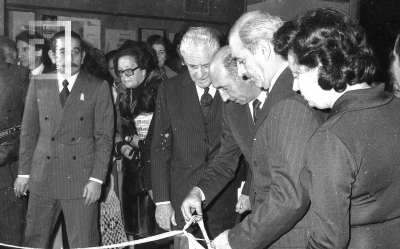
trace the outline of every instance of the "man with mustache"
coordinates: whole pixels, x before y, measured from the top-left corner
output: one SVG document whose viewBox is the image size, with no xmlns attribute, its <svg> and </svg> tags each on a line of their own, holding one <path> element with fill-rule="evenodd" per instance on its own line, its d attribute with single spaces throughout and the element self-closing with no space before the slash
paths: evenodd
<svg viewBox="0 0 400 249">
<path fill-rule="evenodd" d="M 61 31 L 52 37 L 52 45 L 49 55 L 57 70 L 50 74 L 44 74 L 32 77 L 27 96 L 21 132 L 19 175 L 15 183 L 15 192 L 17 196 L 26 195 L 30 191 L 24 247 L 47 248 L 56 215 L 62 211 L 64 215 L 70 248 L 92 247 L 100 245 L 98 217 L 98 201 L 101 191 L 101 185 L 105 179 L 109 163 L 113 140 L 114 118 L 112 101 L 108 83 L 80 70 L 85 54 L 82 48 L 82 41 L 79 35 L 73 32 L 68 35 L 65 31 Z"/>
</svg>

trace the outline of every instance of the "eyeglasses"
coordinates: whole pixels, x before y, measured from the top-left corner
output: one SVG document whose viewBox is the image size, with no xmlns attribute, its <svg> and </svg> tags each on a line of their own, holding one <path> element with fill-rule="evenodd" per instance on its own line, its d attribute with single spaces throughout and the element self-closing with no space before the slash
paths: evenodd
<svg viewBox="0 0 400 249">
<path fill-rule="evenodd" d="M 138 69 L 139 67 L 138 65 L 136 68 L 132 69 L 118 70 L 116 73 L 116 74 L 118 77 L 122 77 L 125 72 L 126 77 L 127 76 L 131 76 L 134 75 L 134 71 Z"/>
</svg>

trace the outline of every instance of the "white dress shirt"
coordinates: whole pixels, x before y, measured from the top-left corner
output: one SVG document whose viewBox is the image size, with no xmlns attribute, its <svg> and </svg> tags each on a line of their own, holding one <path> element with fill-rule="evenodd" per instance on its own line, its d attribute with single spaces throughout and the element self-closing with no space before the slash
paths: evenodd
<svg viewBox="0 0 400 249">
<path fill-rule="evenodd" d="M 42 73 L 44 69 L 44 65 L 42 62 L 38 67 L 32 70 L 31 71 L 31 75 L 38 75 Z"/>
</svg>

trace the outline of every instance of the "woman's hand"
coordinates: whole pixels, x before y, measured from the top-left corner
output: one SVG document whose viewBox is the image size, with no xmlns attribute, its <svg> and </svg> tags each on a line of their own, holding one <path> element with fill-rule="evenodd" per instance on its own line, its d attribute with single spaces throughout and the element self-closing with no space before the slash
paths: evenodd
<svg viewBox="0 0 400 249">
<path fill-rule="evenodd" d="M 138 142 L 139 144 L 140 139 L 138 135 L 134 135 L 132 138 L 132 141 L 130 141 L 130 145 L 136 148 L 139 148 Z"/>
<path fill-rule="evenodd" d="M 129 145 L 125 144 L 127 145 L 123 145 L 121 148 L 121 152 L 124 156 L 125 157 L 130 160 L 132 159 L 133 155 L 133 153 L 131 154 L 133 148 Z"/>
</svg>

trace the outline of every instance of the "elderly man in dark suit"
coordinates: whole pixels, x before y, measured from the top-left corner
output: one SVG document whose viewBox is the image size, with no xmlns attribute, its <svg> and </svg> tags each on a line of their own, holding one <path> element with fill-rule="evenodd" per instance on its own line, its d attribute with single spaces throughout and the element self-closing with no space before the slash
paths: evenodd
<svg viewBox="0 0 400 249">
<path fill-rule="evenodd" d="M 235 24 L 229 35 L 229 42 L 233 57 L 237 60 L 239 76 L 245 74 L 259 87 L 268 89 L 269 93 L 257 118 L 250 138 L 246 138 L 251 145 L 250 164 L 253 173 L 252 190 L 250 198 L 252 205 L 252 213 L 245 218 L 240 224 L 218 236 L 213 242 L 215 248 L 305 248 L 307 244 L 311 222 L 310 217 L 307 213 L 309 201 L 300 184 L 299 175 L 304 163 L 305 145 L 323 120 L 323 115 L 320 115 L 305 102 L 297 93 L 292 90 L 293 78 L 286 60 L 274 52 L 273 34 L 283 23 L 280 18 L 261 11 L 245 13 Z M 183 205 L 186 218 L 190 218 L 191 211 L 195 210 L 201 213 L 201 189 L 204 194 L 205 202 L 209 203 L 232 177 L 236 166 L 232 164 L 226 164 L 222 162 L 209 169 L 188 196 Z"/>
<path fill-rule="evenodd" d="M 27 199 L 24 197 L 20 199 L 15 196 L 13 188 L 13 184 L 18 172 L 19 129 L 22 120 L 25 98 L 29 82 L 29 70 L 21 66 L 13 65 L 0 60 L 0 154 L 0 242 L 12 245 L 20 246 L 22 242 L 22 237 L 24 229 Z M 0 57 L 5 59 L 3 47 L 1 43 L 0 48 Z"/>
<path fill-rule="evenodd" d="M 56 214 L 62 209 L 66 223 L 69 244 L 72 248 L 95 246 L 99 245 L 98 208 L 97 201 L 100 197 L 101 185 L 106 176 L 112 146 L 114 122 L 113 113 L 113 106 L 109 87 L 107 82 L 87 74 L 80 70 L 85 53 L 82 49 L 82 41 L 79 35 L 73 32 L 69 35 L 64 30 L 54 35 L 52 42 L 52 48 L 49 54 L 57 69 L 52 78 L 47 74 L 32 77 L 26 100 L 26 105 L 22 124 L 21 137 L 19 175 L 15 184 L 17 194 L 21 195 L 27 191 L 29 186 L 30 196 L 27 217 L 27 226 L 24 246 L 43 248 L 47 247 Z M 72 55 L 66 55 L 69 50 Z"/>
<path fill-rule="evenodd" d="M 185 224 L 181 211 L 176 213 L 188 192 L 201 177 L 214 158 L 220 147 L 222 119 L 222 106 L 223 102 L 219 94 L 211 84 L 209 73 L 209 67 L 212 57 L 219 47 L 219 41 L 212 29 L 204 27 L 190 28 L 183 37 L 180 48 L 183 58 L 190 71 L 165 81 L 160 87 L 158 95 L 154 133 L 152 142 L 151 165 L 152 184 L 154 200 L 157 206 L 156 211 L 156 220 L 160 227 L 166 230 L 171 230 L 171 223 L 175 226 L 174 229 L 182 229 Z M 236 217 L 235 206 L 237 199 L 237 189 L 240 185 L 240 179 L 231 182 L 205 211 L 205 227 L 212 239 L 221 232 L 234 226 Z"/>
</svg>

